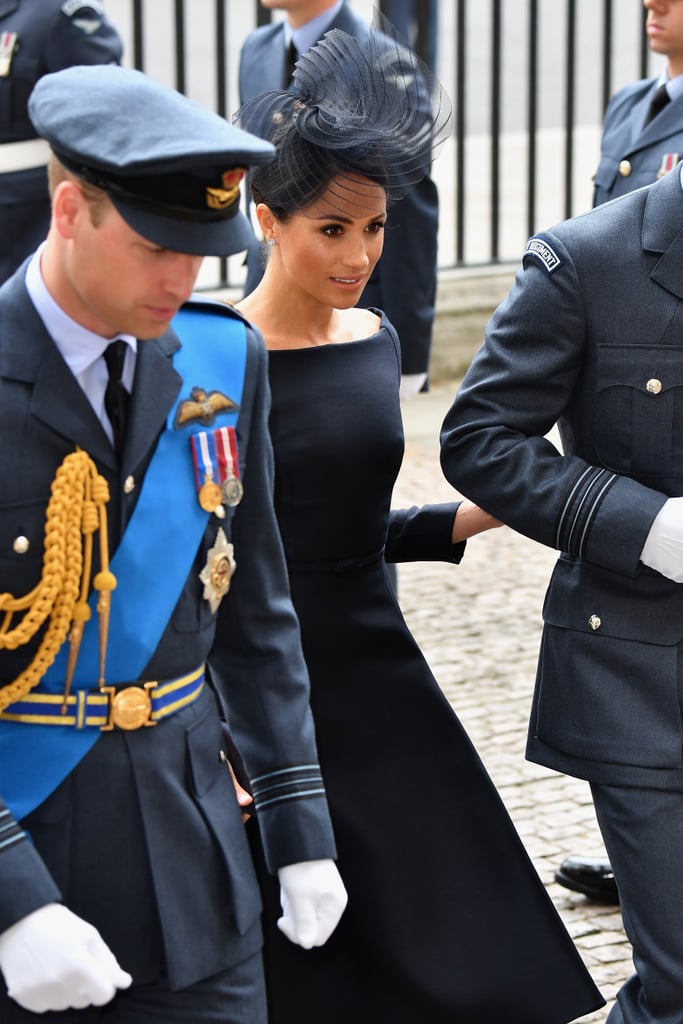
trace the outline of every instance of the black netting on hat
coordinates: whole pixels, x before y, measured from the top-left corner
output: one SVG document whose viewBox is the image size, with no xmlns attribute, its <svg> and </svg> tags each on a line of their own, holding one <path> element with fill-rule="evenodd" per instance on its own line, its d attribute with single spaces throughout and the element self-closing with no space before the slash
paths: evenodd
<svg viewBox="0 0 683 1024">
<path fill-rule="evenodd" d="M 335 28 L 297 61 L 292 90 L 264 93 L 241 107 L 235 116 L 241 127 L 275 144 L 277 158 L 250 174 L 254 197 L 267 203 L 277 213 L 290 213 L 312 204 L 331 184 L 342 199 L 363 202 L 357 187 L 357 176 L 379 183 L 386 189 L 388 203 L 394 203 L 428 172 L 433 158 L 452 130 L 452 108 L 448 97 L 425 64 L 397 36 L 389 22 L 381 18 L 381 29 L 373 27 L 365 43 Z"/>
</svg>

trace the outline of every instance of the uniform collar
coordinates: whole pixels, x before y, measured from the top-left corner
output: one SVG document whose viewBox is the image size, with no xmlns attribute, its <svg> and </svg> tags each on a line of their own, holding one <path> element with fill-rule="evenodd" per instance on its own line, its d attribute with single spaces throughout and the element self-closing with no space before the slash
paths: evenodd
<svg viewBox="0 0 683 1024">
<path fill-rule="evenodd" d="M 338 0 L 338 2 L 330 8 L 295 30 L 293 30 L 289 22 L 285 20 L 284 25 L 284 35 L 285 49 L 293 41 L 298 54 L 303 54 L 319 41 L 337 16 L 343 5 L 344 0 Z"/>
<path fill-rule="evenodd" d="M 671 79 L 667 77 L 666 71 L 663 71 L 657 80 L 655 84 L 656 89 L 662 85 L 666 85 L 668 94 L 671 101 L 676 100 L 679 96 L 683 95 L 683 75 L 679 75 Z"/>
</svg>

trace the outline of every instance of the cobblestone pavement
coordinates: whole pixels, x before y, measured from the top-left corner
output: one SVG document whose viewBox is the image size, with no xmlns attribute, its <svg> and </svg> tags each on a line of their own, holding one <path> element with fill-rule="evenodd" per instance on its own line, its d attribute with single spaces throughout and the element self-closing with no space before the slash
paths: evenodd
<svg viewBox="0 0 683 1024">
<path fill-rule="evenodd" d="M 472 739 L 502 797 L 534 863 L 594 979 L 609 1004 L 603 1010 L 581 1018 L 582 1024 L 604 1022 L 618 987 L 632 972 L 631 952 L 617 907 L 594 903 L 554 883 L 554 871 L 564 857 L 571 854 L 605 855 L 586 783 L 525 762 L 524 747 L 540 637 L 542 600 L 556 554 L 503 526 L 471 540 L 460 567 L 434 563 L 405 564 L 399 567 L 399 599 L 407 620 L 439 682 Z M 406 453 L 393 502 L 399 506 L 453 499 L 453 491 L 442 476 L 438 459 L 438 432 L 458 382 L 434 384 L 430 393 L 415 397 L 404 406 Z M 495 939 L 492 935 L 492 952 L 495 956 Z"/>
</svg>

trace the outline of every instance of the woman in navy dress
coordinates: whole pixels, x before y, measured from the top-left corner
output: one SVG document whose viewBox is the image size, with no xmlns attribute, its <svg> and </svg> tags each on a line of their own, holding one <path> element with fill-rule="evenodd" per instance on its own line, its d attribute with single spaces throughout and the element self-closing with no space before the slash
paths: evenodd
<svg viewBox="0 0 683 1024">
<path fill-rule="evenodd" d="M 395 331 L 382 312 L 354 307 L 380 254 L 387 203 L 399 197 L 423 167 L 425 134 L 424 71 L 413 56 L 374 32 L 365 48 L 336 30 L 298 62 L 295 92 L 265 94 L 240 111 L 241 125 L 276 142 L 278 156 L 251 179 L 257 214 L 270 254 L 263 281 L 238 307 L 263 333 L 269 352 L 277 509 L 311 682 L 311 701 L 348 906 L 335 933 L 321 950 L 298 950 L 278 929 L 278 891 L 260 863 L 264 899 L 265 952 L 271 1024 L 563 1024 L 603 1004 L 543 886 L 484 767 L 410 633 L 388 582 L 385 561 L 436 559 L 459 562 L 466 538 L 497 523 L 468 501 L 391 512 L 391 495 L 404 450 L 399 398 L 400 350 Z M 427 131 L 431 146 L 448 128 L 448 103 L 435 86 L 438 101 Z"/>
</svg>

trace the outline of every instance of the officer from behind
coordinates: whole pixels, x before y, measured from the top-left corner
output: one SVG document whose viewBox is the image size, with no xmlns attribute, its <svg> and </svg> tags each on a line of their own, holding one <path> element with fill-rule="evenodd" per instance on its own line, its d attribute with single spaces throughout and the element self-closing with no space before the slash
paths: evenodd
<svg viewBox="0 0 683 1024">
<path fill-rule="evenodd" d="M 593 205 L 597 205 L 655 181 L 678 163 L 683 156 L 683 0 L 642 0 L 647 13 L 646 29 L 650 50 L 666 57 L 666 64 L 659 77 L 639 80 L 624 87 L 611 98 L 604 119 L 600 162 L 594 178 Z"/>
<path fill-rule="evenodd" d="M 101 0 L 0 0 L 0 203 L 3 228 L 0 238 L 0 283 L 6 279 L 46 236 L 50 217 L 50 204 L 47 185 L 48 144 L 38 138 L 28 114 L 27 103 L 33 86 L 42 75 L 74 65 L 119 63 L 122 55 L 122 43 L 116 31 L 107 19 Z"/>
<path fill-rule="evenodd" d="M 35 130 L 50 143 L 51 223 L 46 241 L 0 289 L 0 562 L 2 574 L 0 654 L 0 922 L 0 1021 L 23 1024 L 48 1010 L 51 1020 L 137 1024 L 147 1021 L 265 1023 L 259 893 L 227 757 L 226 720 L 248 771 L 269 869 L 280 878 L 283 933 L 304 948 L 322 944 L 336 925 L 345 902 L 317 758 L 303 658 L 273 506 L 265 346 L 256 331 L 225 304 L 189 299 L 204 255 L 226 255 L 242 250 L 251 228 L 239 212 L 239 183 L 247 166 L 270 160 L 273 148 L 137 71 L 109 66 L 71 68 L 40 78 L 28 105 Z"/>
</svg>

